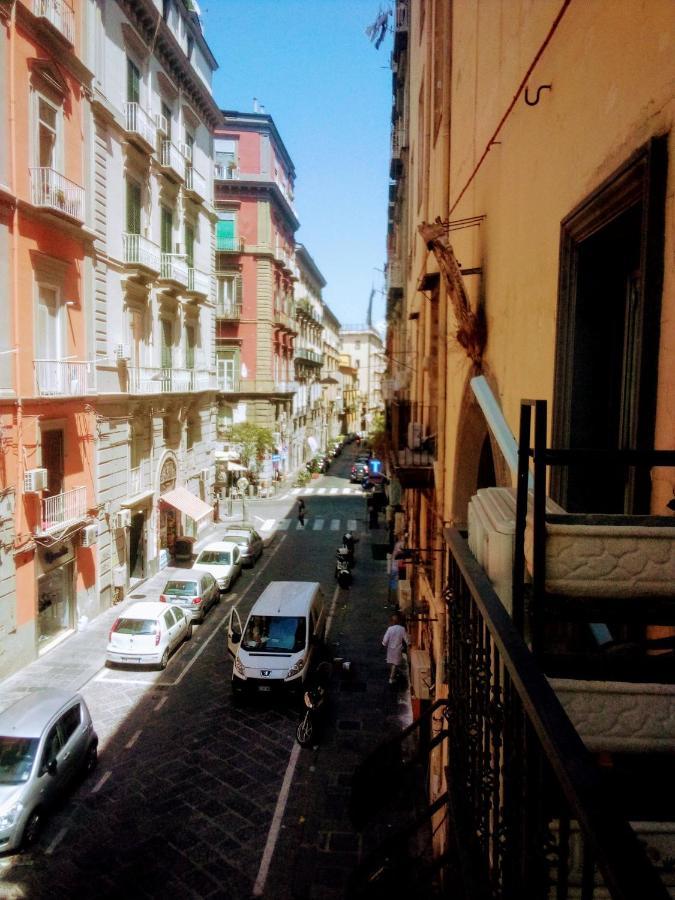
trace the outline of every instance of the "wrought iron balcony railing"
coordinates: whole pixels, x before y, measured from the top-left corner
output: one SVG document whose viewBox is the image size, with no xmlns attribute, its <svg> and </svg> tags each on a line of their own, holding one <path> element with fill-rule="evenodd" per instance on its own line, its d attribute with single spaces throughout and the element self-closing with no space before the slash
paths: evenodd
<svg viewBox="0 0 675 900">
<path fill-rule="evenodd" d="M 157 126 L 151 115 L 147 112 L 136 102 L 125 102 L 124 106 L 127 132 L 133 135 L 140 137 L 150 150 L 154 149 L 157 132 Z"/>
<path fill-rule="evenodd" d="M 81 222 L 84 221 L 85 194 L 84 189 L 51 168 L 45 167 L 30 168 L 32 204 L 38 207 L 50 209 L 66 215 Z"/>
<path fill-rule="evenodd" d="M 242 238 L 230 236 L 216 236 L 216 252 L 233 253 L 240 253 L 243 251 L 244 243 Z"/>
<path fill-rule="evenodd" d="M 215 385 L 213 376 L 207 370 L 157 367 L 128 367 L 128 393 L 133 394 L 146 394 L 187 393 L 213 389 Z"/>
<path fill-rule="evenodd" d="M 96 389 L 96 367 L 93 361 L 54 360 L 42 359 L 34 361 L 37 392 L 38 396 L 62 396 L 67 397 L 84 396 L 94 393 Z"/>
<path fill-rule="evenodd" d="M 188 192 L 189 191 L 200 199 L 205 200 L 209 199 L 209 193 L 206 179 L 191 165 L 186 166 L 185 187 Z"/>
<path fill-rule="evenodd" d="M 241 318 L 242 310 L 242 304 L 234 302 L 219 302 L 216 307 L 216 317 L 224 320 L 237 321 Z"/>
<path fill-rule="evenodd" d="M 160 275 L 161 279 L 174 282 L 184 287 L 188 286 L 188 267 L 184 255 L 167 253 L 161 252 L 161 271 Z"/>
<path fill-rule="evenodd" d="M 240 378 L 235 376 L 219 375 L 217 381 L 217 390 L 226 393 L 238 393 L 240 390 Z"/>
<path fill-rule="evenodd" d="M 208 298 L 211 288 L 211 276 L 200 270 L 192 267 L 188 269 L 188 281 L 187 288 L 189 292 L 202 295 Z"/>
<path fill-rule="evenodd" d="M 124 262 L 129 265 L 135 265 L 142 266 L 154 272 L 160 273 L 161 268 L 161 252 L 158 245 L 139 234 L 123 233 L 123 244 Z"/>
<path fill-rule="evenodd" d="M 186 163 L 185 158 L 176 145 L 171 140 L 163 140 L 161 147 L 161 165 L 181 181 L 185 179 Z"/>
<path fill-rule="evenodd" d="M 74 12 L 71 6 L 62 0 L 33 0 L 33 12 L 37 17 L 46 19 L 73 46 L 75 42 L 75 19 Z"/>
<path fill-rule="evenodd" d="M 41 504 L 41 514 L 40 533 L 45 534 L 60 530 L 85 518 L 87 511 L 87 496 L 86 487 L 82 486 L 42 499 Z"/>
</svg>

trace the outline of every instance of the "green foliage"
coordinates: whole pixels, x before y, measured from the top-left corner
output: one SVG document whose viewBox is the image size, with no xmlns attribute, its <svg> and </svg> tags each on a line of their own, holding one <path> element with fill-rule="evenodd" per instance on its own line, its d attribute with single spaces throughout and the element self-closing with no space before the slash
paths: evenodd
<svg viewBox="0 0 675 900">
<path fill-rule="evenodd" d="M 263 460 L 265 453 L 274 450 L 274 439 L 270 429 L 247 422 L 242 422 L 231 426 L 229 430 L 229 441 L 240 448 L 241 463 L 250 469 L 254 464 Z"/>
<path fill-rule="evenodd" d="M 304 468 L 303 468 L 298 471 L 295 481 L 295 486 L 301 487 L 307 484 L 311 477 L 310 473 Z"/>
<path fill-rule="evenodd" d="M 373 420 L 368 436 L 368 441 L 376 458 L 384 459 L 386 455 L 387 441 L 385 413 L 381 410 L 374 415 Z"/>
</svg>

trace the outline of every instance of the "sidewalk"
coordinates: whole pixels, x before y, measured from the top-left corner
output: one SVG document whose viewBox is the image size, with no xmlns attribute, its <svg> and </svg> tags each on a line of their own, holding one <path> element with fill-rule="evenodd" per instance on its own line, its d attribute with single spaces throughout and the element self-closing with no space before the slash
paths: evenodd
<svg viewBox="0 0 675 900">
<path fill-rule="evenodd" d="M 285 896 L 307 900 L 353 900 L 353 887 L 348 886 L 350 876 L 359 863 L 406 823 L 425 802 L 423 778 L 397 786 L 393 769 L 389 802 L 382 810 L 371 809 L 373 816 L 360 830 L 350 820 L 349 807 L 355 769 L 384 741 L 398 735 L 413 719 L 408 683 L 395 687 L 388 684 L 388 670 L 381 641 L 392 611 L 388 601 L 386 561 L 374 558 L 373 546 L 387 543 L 386 528 L 366 530 L 364 518 L 359 524 L 354 584 L 349 591 L 340 591 L 327 640 L 336 659 L 349 662 L 349 673 L 335 665 L 325 724 L 320 731 L 315 748 L 301 749 L 273 861 L 274 881 L 262 895 L 269 900 Z M 395 889 L 387 892 L 389 898 L 400 896 Z"/>
</svg>

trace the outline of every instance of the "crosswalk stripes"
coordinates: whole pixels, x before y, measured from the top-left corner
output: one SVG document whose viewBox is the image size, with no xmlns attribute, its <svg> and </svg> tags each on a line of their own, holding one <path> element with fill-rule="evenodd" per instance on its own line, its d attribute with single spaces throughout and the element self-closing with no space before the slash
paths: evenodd
<svg viewBox="0 0 675 900">
<path fill-rule="evenodd" d="M 298 495 L 300 494 L 302 489 L 300 488 L 294 488 L 296 489 L 292 489 L 290 492 L 291 495 Z"/>
<path fill-rule="evenodd" d="M 287 531 L 292 527 L 295 520 L 290 518 L 285 518 L 280 520 L 270 519 L 266 520 L 261 530 L 268 532 L 275 530 L 278 531 Z M 322 531 L 326 526 L 326 519 L 322 517 L 310 518 L 304 527 L 308 530 L 311 526 L 312 531 Z M 332 531 L 339 531 L 343 521 L 339 518 L 330 519 L 327 528 Z M 354 533 L 358 532 L 357 525 L 357 520 L 353 519 L 346 520 L 345 530 Z M 298 521 L 295 526 L 295 530 L 302 530 L 303 527 Z"/>
<path fill-rule="evenodd" d="M 338 488 L 330 488 L 329 490 L 329 494 L 331 495 L 335 495 L 339 493 L 340 489 Z"/>
<path fill-rule="evenodd" d="M 316 492 L 318 494 L 316 495 L 325 494 L 327 490 L 327 488 L 323 487 L 322 488 L 318 488 Z"/>
</svg>

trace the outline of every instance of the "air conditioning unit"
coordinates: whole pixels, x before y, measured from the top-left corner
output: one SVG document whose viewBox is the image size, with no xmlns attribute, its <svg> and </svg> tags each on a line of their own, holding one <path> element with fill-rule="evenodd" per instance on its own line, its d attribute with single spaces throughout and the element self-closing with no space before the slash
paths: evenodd
<svg viewBox="0 0 675 900">
<path fill-rule="evenodd" d="M 130 527 L 131 523 L 131 511 L 128 509 L 124 509 L 116 512 L 114 519 L 114 528 L 119 529 Z"/>
<path fill-rule="evenodd" d="M 155 117 L 156 126 L 159 132 L 164 135 L 167 135 L 168 131 L 168 125 L 166 117 L 163 114 L 157 113 Z"/>
<path fill-rule="evenodd" d="M 408 427 L 408 448 L 412 450 L 417 450 L 421 449 L 421 446 L 424 439 L 424 425 L 420 422 L 409 422 Z"/>
<path fill-rule="evenodd" d="M 96 544 L 98 541 L 99 528 L 98 523 L 94 523 L 85 527 L 82 532 L 81 539 L 81 547 L 90 547 Z"/>
<path fill-rule="evenodd" d="M 115 357 L 117 361 L 128 361 L 130 357 L 130 353 L 129 346 L 122 343 L 118 343 L 115 348 Z"/>
<path fill-rule="evenodd" d="M 44 468 L 27 469 L 24 473 L 24 480 L 23 489 L 25 493 L 35 493 L 46 489 L 48 485 L 48 470 Z"/>
</svg>

